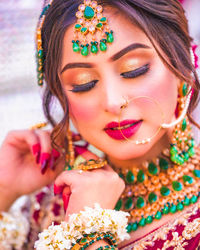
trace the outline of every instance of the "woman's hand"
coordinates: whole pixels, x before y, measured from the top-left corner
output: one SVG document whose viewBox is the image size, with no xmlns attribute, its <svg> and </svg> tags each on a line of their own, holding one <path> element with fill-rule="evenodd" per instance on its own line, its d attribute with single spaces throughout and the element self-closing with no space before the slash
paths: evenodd
<svg viewBox="0 0 200 250">
<path fill-rule="evenodd" d="M 23 130 L 21 131 L 13 131 L 8 134 L 0 149 L 0 204 L 5 204 L 0 206 L 0 210 L 8 209 L 12 202 L 21 195 L 28 194 L 37 190 L 48 184 L 52 183 L 59 173 L 63 170 L 64 166 L 64 159 L 59 159 L 59 153 L 51 148 L 50 132 L 44 131 Z"/>
<path fill-rule="evenodd" d="M 55 184 L 55 188 L 54 186 L 55 193 L 63 192 L 63 198 L 66 211 L 66 220 L 68 220 L 68 216 L 73 213 L 77 213 L 84 209 L 85 206 L 93 207 L 95 203 L 99 203 L 102 208 L 109 209 L 114 209 L 117 202 L 125 187 L 125 183 L 118 175 L 110 166 L 106 165 L 105 168 L 82 172 L 81 174 L 79 170 L 66 171 L 57 177 Z M 97 159 L 97 156 L 86 150 L 82 155 L 86 160 L 93 159 Z"/>
</svg>

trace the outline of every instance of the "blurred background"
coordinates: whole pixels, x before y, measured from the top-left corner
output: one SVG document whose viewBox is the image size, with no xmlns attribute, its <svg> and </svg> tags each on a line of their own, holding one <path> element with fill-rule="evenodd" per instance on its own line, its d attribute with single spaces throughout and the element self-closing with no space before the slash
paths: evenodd
<svg viewBox="0 0 200 250">
<path fill-rule="evenodd" d="M 43 0 L 0 0 L 0 144 L 8 131 L 14 129 L 28 128 L 36 123 L 45 121 L 42 111 L 41 97 L 42 91 L 37 85 L 36 74 L 35 49 L 34 38 L 36 24 L 43 4 Z M 183 0 L 183 4 L 186 11 L 189 22 L 191 36 L 194 38 L 195 44 L 200 45 L 200 16 L 199 12 L 200 8 L 200 0 Z M 199 107 L 195 113 L 195 117 L 200 117 Z M 197 132 L 197 135 L 200 139 L 200 133 Z M 197 53 L 200 54 L 200 49 L 198 48 Z"/>
</svg>

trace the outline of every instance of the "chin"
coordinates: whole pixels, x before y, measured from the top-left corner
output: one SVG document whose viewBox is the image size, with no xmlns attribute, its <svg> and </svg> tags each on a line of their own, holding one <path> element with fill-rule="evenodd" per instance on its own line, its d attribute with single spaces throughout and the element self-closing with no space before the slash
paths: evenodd
<svg viewBox="0 0 200 250">
<path fill-rule="evenodd" d="M 104 150 L 105 154 L 109 155 L 109 156 L 119 160 L 129 160 L 142 157 L 150 150 L 153 145 L 154 144 L 150 143 L 142 145 L 136 145 L 130 142 L 131 143 L 127 143 L 127 145 L 123 145 L 116 147 L 112 147 L 112 152 L 109 148 L 107 151 L 105 147 Z"/>
</svg>

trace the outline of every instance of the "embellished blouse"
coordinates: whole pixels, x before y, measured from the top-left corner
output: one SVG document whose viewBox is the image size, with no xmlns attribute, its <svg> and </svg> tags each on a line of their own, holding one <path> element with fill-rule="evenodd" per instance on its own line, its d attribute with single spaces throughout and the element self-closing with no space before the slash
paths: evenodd
<svg viewBox="0 0 200 250">
<path fill-rule="evenodd" d="M 126 250 L 140 250 L 144 249 L 149 250 L 189 250 L 187 249 L 194 250 L 200 249 L 200 201 L 186 208 L 173 220 L 154 230 L 143 237 L 119 249 Z M 33 196 L 31 196 L 31 205 L 29 208 L 25 207 L 22 209 L 31 209 L 30 220 L 30 231 L 28 237 L 27 242 L 24 246 L 23 250 L 34 249 L 34 244 L 38 237 L 38 233 L 42 231 L 49 226 L 54 222 L 55 225 L 60 223 L 63 219 L 64 221 L 65 212 L 63 208 L 63 202 L 61 196 L 54 196 L 52 187 L 44 187 L 41 191 L 37 193 Z"/>
</svg>

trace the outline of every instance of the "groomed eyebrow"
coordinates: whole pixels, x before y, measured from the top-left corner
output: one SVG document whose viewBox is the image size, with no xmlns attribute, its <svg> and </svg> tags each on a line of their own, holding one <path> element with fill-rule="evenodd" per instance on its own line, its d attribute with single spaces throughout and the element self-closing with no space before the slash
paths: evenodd
<svg viewBox="0 0 200 250">
<path fill-rule="evenodd" d="M 133 43 L 115 54 L 110 58 L 109 57 L 108 61 L 112 61 L 112 62 L 117 60 L 129 52 L 134 50 L 142 48 L 143 49 L 150 49 L 150 47 L 144 44 L 138 43 Z M 61 74 L 65 71 L 69 69 L 78 68 L 94 68 L 95 66 L 95 64 L 91 63 L 81 63 L 77 62 L 79 63 L 69 63 L 64 66 L 60 73 Z"/>
</svg>

